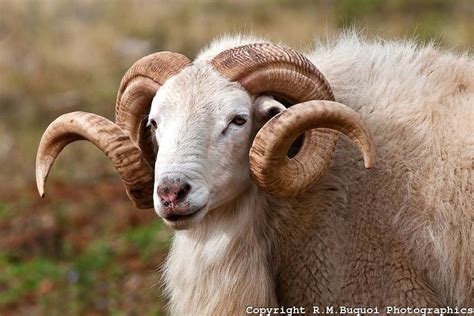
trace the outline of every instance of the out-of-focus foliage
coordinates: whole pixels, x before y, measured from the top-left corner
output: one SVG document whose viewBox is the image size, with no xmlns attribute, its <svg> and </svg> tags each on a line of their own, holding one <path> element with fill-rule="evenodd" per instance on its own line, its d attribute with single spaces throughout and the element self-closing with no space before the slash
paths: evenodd
<svg viewBox="0 0 474 316">
<path fill-rule="evenodd" d="M 0 9 L 0 314 L 41 314 L 45 315 L 84 314 L 159 314 L 163 307 L 160 295 L 158 266 L 165 256 L 169 235 L 152 211 L 136 211 L 127 199 L 119 180 L 107 158 L 90 144 L 75 144 L 68 147 L 54 166 L 47 188 L 48 199 L 40 200 L 36 195 L 34 181 L 34 162 L 37 145 L 43 131 L 52 120 L 63 113 L 78 110 L 94 112 L 113 119 L 115 97 L 121 77 L 128 67 L 141 56 L 160 50 L 178 51 L 192 57 L 212 39 L 225 33 L 252 33 L 287 43 L 298 49 L 309 49 L 315 37 L 328 38 L 346 28 L 354 27 L 367 35 L 388 38 L 414 38 L 420 42 L 434 40 L 442 46 L 460 51 L 469 49 L 474 42 L 474 3 L 470 0 L 445 1 L 437 0 L 344 0 L 180 1 L 150 0 L 72 1 L 50 0 L 1 0 Z"/>
</svg>

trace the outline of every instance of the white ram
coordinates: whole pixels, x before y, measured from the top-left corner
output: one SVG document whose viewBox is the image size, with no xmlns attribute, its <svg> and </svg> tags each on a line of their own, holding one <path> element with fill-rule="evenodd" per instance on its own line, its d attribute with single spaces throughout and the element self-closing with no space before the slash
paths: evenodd
<svg viewBox="0 0 474 316">
<path fill-rule="evenodd" d="M 214 42 L 191 63 L 186 57 L 173 53 L 159 53 L 142 58 L 124 75 L 118 95 L 116 124 L 93 114 L 78 112 L 64 115 L 51 124 L 43 136 L 37 158 L 37 180 L 41 195 L 50 168 L 62 148 L 72 141 L 85 138 L 92 141 L 110 157 L 120 173 L 130 196 L 139 208 L 154 207 L 160 217 L 176 231 L 163 273 L 172 313 L 178 315 L 222 315 L 245 314 L 247 306 L 379 306 L 472 306 L 474 302 L 473 171 L 474 143 L 473 116 L 474 70 L 472 57 L 441 51 L 430 45 L 421 47 L 411 42 L 369 41 L 352 34 L 327 43 L 317 43 L 315 50 L 304 56 L 291 49 L 251 37 L 227 37 Z M 358 152 L 348 139 L 357 144 L 369 169 L 364 169 Z M 153 134 L 159 146 L 157 156 L 152 145 Z M 337 134 L 334 129 L 345 134 L 336 144 Z M 301 103 L 285 109 L 285 105 Z"/>
</svg>

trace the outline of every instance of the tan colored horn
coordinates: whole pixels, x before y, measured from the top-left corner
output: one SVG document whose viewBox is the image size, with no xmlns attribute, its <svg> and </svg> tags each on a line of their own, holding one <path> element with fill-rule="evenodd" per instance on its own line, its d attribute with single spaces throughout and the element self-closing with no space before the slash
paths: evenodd
<svg viewBox="0 0 474 316">
<path fill-rule="evenodd" d="M 332 155 L 332 148 L 322 147 L 326 144 L 316 137 L 306 138 L 303 146 L 296 156 L 291 159 L 287 157 L 288 150 L 297 137 L 306 131 L 321 128 L 331 129 L 342 133 L 351 139 L 356 144 L 363 155 L 365 167 L 370 168 L 375 160 L 375 147 L 370 134 L 357 113 L 345 105 L 335 102 L 318 100 L 297 104 L 282 112 L 269 121 L 258 133 L 250 151 L 250 159 L 251 171 L 257 184 L 270 193 L 282 197 L 294 197 L 304 192 L 321 177 L 328 166 L 328 162 L 323 155 Z M 314 148 L 319 148 L 315 153 Z"/>
<path fill-rule="evenodd" d="M 150 108 L 152 100 L 159 88 L 172 76 L 176 74 L 180 71 L 187 65 L 191 63 L 189 59 L 183 55 L 177 53 L 167 52 L 159 52 L 144 57 L 133 64 L 125 74 L 121 82 L 117 96 L 116 107 L 116 123 L 121 128 L 130 136 L 131 140 L 138 145 L 148 163 L 153 166 L 156 158 L 156 154 L 153 150 L 153 146 L 149 129 L 145 128 L 145 124 Z"/>
<path fill-rule="evenodd" d="M 335 100 L 329 84 L 317 68 L 302 54 L 289 48 L 267 43 L 257 43 L 229 49 L 217 55 L 211 62 L 214 67 L 231 81 L 237 81 L 250 93 L 254 95 L 269 94 L 281 97 L 293 103 L 299 103 L 312 100 Z M 317 165 L 320 169 L 315 176 L 322 175 L 330 164 L 337 139 L 337 134 L 330 130 L 310 130 L 305 133 L 305 139 L 301 152 L 313 152 L 318 161 Z M 262 188 L 277 195 L 280 190 L 294 190 L 295 194 L 303 191 L 296 187 L 275 188 L 276 182 L 272 182 L 273 177 L 265 178 L 278 171 L 274 171 L 252 165 L 256 162 L 251 158 L 251 167 L 252 174 Z M 261 128 L 262 135 L 266 134 L 265 130 L 271 127 L 268 123 Z M 285 192 L 284 196 L 294 195 Z M 258 146 L 258 140 L 252 146 Z M 268 159 L 280 159 L 276 158 L 268 156 Z M 295 185 L 300 182 L 296 178 Z M 259 169 L 259 174 L 253 173 Z M 252 148 L 251 153 L 257 150 Z"/>
<path fill-rule="evenodd" d="M 128 195 L 137 208 L 153 208 L 152 194 L 153 188 L 153 170 L 143 158 L 140 150 L 121 129 L 116 124 L 105 118 L 92 113 L 80 112 L 72 112 L 59 117 L 48 126 L 41 139 L 36 158 L 36 175 L 37 187 L 40 195 L 44 197 L 44 186 L 49 172 L 55 160 L 64 147 L 70 143 L 79 140 L 87 140 L 93 143 L 110 158 L 122 179 Z"/>
<path fill-rule="evenodd" d="M 317 68 L 302 54 L 289 48 L 283 47 L 268 43 L 258 43 L 238 47 L 224 51 L 216 56 L 211 62 L 215 69 L 232 81 L 237 81 L 249 92 L 256 95 L 265 93 L 268 94 L 274 94 L 290 101 L 298 103 L 316 99 L 335 100 L 329 84 Z"/>
</svg>

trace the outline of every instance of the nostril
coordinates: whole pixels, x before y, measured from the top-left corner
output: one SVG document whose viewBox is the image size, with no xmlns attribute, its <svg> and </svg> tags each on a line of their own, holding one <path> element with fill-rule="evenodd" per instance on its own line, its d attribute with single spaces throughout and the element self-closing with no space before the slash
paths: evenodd
<svg viewBox="0 0 474 316">
<path fill-rule="evenodd" d="M 176 197 L 176 200 L 180 201 L 180 200 L 184 199 L 190 190 L 191 188 L 190 184 L 186 183 L 182 184 L 180 184 L 179 187 Z"/>
<path fill-rule="evenodd" d="M 179 201 L 185 198 L 185 197 L 189 191 L 190 191 L 191 187 L 188 183 L 185 183 L 180 189 L 178 192 L 176 199 Z"/>
</svg>

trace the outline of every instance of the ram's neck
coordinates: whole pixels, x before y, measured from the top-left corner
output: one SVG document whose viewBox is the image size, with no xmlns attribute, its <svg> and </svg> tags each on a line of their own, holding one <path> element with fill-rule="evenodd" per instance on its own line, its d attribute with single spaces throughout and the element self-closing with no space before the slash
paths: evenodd
<svg viewBox="0 0 474 316">
<path fill-rule="evenodd" d="M 221 209 L 212 210 L 196 228 L 186 231 L 181 231 L 176 233 L 164 271 L 164 277 L 167 290 L 170 297 L 170 309 L 174 315 L 204 315 L 245 314 L 245 306 L 271 306 L 276 304 L 273 281 L 268 268 L 270 242 L 266 234 L 265 222 L 268 211 L 268 204 L 264 195 L 257 192 L 258 188 L 252 187 L 233 203 Z"/>
</svg>

